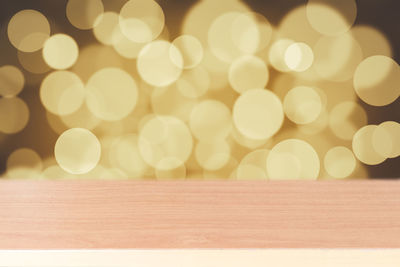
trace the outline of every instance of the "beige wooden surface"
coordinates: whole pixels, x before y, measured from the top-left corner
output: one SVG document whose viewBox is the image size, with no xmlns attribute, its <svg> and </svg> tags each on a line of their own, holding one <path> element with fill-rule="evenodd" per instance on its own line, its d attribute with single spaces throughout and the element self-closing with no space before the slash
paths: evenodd
<svg viewBox="0 0 400 267">
<path fill-rule="evenodd" d="M 122 181 L 0 181 L 0 248 L 38 249 L 57 248 L 271 248 L 359 248 L 400 247 L 400 181 L 366 181 L 305 182 L 144 182 Z"/>
</svg>

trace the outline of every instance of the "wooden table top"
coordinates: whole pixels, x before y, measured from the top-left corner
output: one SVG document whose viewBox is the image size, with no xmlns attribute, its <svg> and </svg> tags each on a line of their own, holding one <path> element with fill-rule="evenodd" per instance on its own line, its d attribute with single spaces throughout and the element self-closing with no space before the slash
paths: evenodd
<svg viewBox="0 0 400 267">
<path fill-rule="evenodd" d="M 0 182 L 0 248 L 15 249 L 126 248 L 389 248 L 400 247 L 400 182 L 384 180 L 295 182 L 189 181 L 179 182 L 99 181 L 48 181 L 6 180 Z"/>
</svg>

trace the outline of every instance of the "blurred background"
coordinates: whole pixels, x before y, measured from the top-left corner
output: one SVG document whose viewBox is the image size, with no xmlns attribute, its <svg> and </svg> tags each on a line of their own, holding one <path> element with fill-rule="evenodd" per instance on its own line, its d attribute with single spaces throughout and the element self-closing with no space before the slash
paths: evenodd
<svg viewBox="0 0 400 267">
<path fill-rule="evenodd" d="M 400 140 L 399 60 L 400 34 L 398 12 L 400 4 L 397 0 L 330 1 L 326 0 L 259 1 L 163 0 L 154 1 L 98 0 L 71 1 L 65 0 L 2 0 L 0 4 L 0 129 L 0 172 L 4 178 L 87 178 L 184 179 L 299 179 L 396 178 L 400 176 L 399 144 Z M 258 119 L 256 114 L 264 113 L 272 117 Z M 29 12 L 17 13 L 24 10 L 33 10 L 41 13 Z M 57 76 L 48 77 L 55 72 L 64 72 Z M 274 97 L 264 91 L 273 91 Z"/>
</svg>

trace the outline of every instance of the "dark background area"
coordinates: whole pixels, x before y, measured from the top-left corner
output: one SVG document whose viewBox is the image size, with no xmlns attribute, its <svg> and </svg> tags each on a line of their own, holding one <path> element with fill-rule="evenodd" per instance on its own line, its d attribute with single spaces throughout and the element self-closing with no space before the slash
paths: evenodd
<svg viewBox="0 0 400 267">
<path fill-rule="evenodd" d="M 26 84 L 24 90 L 18 95 L 27 102 L 30 110 L 30 118 L 28 124 L 24 130 L 16 134 L 10 135 L 0 134 L 0 174 L 5 170 L 5 165 L 8 155 L 14 150 L 21 147 L 28 147 L 37 151 L 42 158 L 52 155 L 53 151 L 49 144 L 54 144 L 58 136 L 51 129 L 47 124 L 45 108 L 40 104 L 39 93 L 40 82 L 46 74 L 32 74 L 24 70 L 18 61 L 16 49 L 9 43 L 7 35 L 7 26 L 10 19 L 16 12 L 25 9 L 34 9 L 43 13 L 49 20 L 53 34 L 59 32 L 64 32 L 75 38 L 81 47 L 96 41 L 91 30 L 82 31 L 73 27 L 66 18 L 65 11 L 67 0 L 0 0 L 0 65 L 10 64 L 18 66 L 24 73 L 25 77 L 33 82 Z M 393 52 L 393 58 L 400 63 L 400 20 L 399 16 L 400 6 L 400 0 L 357 0 L 358 11 L 355 25 L 361 24 L 372 25 L 386 35 L 391 44 Z M 253 10 L 266 16 L 271 23 L 276 26 L 284 16 L 292 9 L 307 2 L 303 0 L 278 1 L 273 0 L 244 0 Z M 165 13 L 166 24 L 169 28 L 172 39 L 180 34 L 180 26 L 185 14 L 197 0 L 158 0 Z M 374 107 L 358 101 L 368 113 L 368 124 L 378 124 L 387 120 L 400 121 L 400 97 L 394 103 L 383 107 Z M 384 163 L 374 166 L 367 166 L 370 177 L 400 178 L 400 157 L 392 159 L 387 159 Z M 107 11 L 118 9 L 116 8 L 126 0 L 102 0 Z"/>
</svg>

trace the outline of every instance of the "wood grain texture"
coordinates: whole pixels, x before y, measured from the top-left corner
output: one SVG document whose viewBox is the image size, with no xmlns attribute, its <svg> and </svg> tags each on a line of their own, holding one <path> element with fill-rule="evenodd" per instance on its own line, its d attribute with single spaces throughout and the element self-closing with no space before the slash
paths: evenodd
<svg viewBox="0 0 400 267">
<path fill-rule="evenodd" d="M 350 248 L 390 248 L 400 247 L 400 182 L 394 181 L 270 182 L 207 182 L 203 181 L 189 182 L 76 181 L 0 181 L 0 248 L 17 249 L 120 248 Z"/>
</svg>

